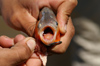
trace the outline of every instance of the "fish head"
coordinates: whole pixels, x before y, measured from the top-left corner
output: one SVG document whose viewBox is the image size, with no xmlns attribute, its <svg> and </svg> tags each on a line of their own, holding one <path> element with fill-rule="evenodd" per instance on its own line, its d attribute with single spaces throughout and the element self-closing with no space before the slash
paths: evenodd
<svg viewBox="0 0 100 66">
<path fill-rule="evenodd" d="M 37 24 L 35 32 L 36 32 L 36 38 L 40 40 L 41 40 L 42 43 L 46 45 L 48 45 L 56 41 L 58 34 L 60 35 L 59 32 L 60 34 L 59 30 L 58 23 L 56 19 L 55 15 L 52 10 L 46 7 L 45 8 L 44 7 L 40 13 L 39 19 L 40 19 Z"/>
</svg>

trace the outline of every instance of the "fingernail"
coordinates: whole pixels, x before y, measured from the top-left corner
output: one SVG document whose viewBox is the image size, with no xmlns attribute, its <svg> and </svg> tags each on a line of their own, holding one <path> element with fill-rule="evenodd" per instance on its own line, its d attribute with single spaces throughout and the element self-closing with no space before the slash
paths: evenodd
<svg viewBox="0 0 100 66">
<path fill-rule="evenodd" d="M 31 51 L 34 52 L 34 51 L 36 44 L 35 40 L 31 38 L 27 41 L 27 44 Z"/>
</svg>

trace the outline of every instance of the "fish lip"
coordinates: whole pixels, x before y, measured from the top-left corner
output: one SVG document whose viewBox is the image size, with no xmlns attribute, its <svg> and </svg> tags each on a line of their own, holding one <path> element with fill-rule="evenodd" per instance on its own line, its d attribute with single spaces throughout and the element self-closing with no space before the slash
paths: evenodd
<svg viewBox="0 0 100 66">
<path fill-rule="evenodd" d="M 57 31 L 54 26 L 50 25 L 47 25 L 41 29 L 39 33 L 40 33 L 40 38 L 42 42 L 46 45 L 47 45 L 54 42 L 56 38 L 57 32 Z M 54 34 L 52 39 L 48 40 L 44 39 L 43 32 L 44 34 L 44 30 L 47 28 L 51 28 L 52 32 L 53 30 L 53 34 Z"/>
</svg>

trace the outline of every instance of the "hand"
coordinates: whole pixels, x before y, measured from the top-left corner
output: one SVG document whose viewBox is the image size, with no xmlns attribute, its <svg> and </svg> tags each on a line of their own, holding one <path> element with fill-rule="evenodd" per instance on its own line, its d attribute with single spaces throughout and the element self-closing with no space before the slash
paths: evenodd
<svg viewBox="0 0 100 66">
<path fill-rule="evenodd" d="M 56 12 L 57 12 L 57 20 L 60 28 L 60 32 L 64 35 L 61 38 L 61 40 L 63 43 L 52 48 L 51 51 L 58 53 L 62 53 L 65 52 L 74 34 L 75 30 L 70 17 L 69 17 L 72 11 L 77 4 L 77 0 L 40 0 L 42 1 L 38 0 L 8 0 L 10 1 L 6 0 L 0 0 L 0 3 L 1 13 L 3 17 L 7 24 L 16 29 L 19 30 L 26 32 L 29 36 L 32 36 L 34 32 L 35 25 L 37 21 L 39 14 L 40 9 L 44 7 L 45 6 L 46 6 L 52 9 Z"/>
<path fill-rule="evenodd" d="M 6 37 L 7 36 L 1 36 L 0 39 L 0 66 L 17 66 L 15 65 L 21 66 L 25 66 L 23 65 L 28 66 L 41 66 L 42 65 L 41 61 L 38 56 L 34 53 L 34 49 L 36 45 L 34 39 L 29 37 L 26 38 L 22 35 L 17 35 L 14 39 Z M 12 48 L 7 48 L 10 47 Z M 11 47 L 12 46 L 14 47 Z"/>
</svg>

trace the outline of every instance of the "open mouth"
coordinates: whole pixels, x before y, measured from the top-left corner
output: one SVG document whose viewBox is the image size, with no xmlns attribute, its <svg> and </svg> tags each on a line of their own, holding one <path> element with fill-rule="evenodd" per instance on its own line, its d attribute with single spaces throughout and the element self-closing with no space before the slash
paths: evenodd
<svg viewBox="0 0 100 66">
<path fill-rule="evenodd" d="M 43 35 L 44 39 L 49 40 L 53 39 L 54 34 L 53 30 L 49 27 L 46 27 L 44 30 Z"/>
</svg>

